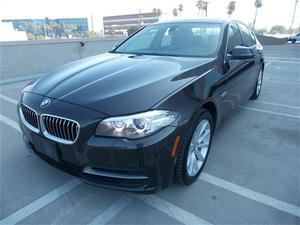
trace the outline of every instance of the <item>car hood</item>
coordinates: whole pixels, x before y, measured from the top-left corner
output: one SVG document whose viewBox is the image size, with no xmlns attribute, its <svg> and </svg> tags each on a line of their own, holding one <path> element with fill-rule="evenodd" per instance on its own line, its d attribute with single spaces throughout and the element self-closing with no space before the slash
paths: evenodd
<svg viewBox="0 0 300 225">
<path fill-rule="evenodd" d="M 155 104 L 163 99 L 184 85 L 212 68 L 215 60 L 211 58 L 196 58 L 146 55 L 133 55 L 109 53 L 104 54 L 95 56 L 76 61 L 65 65 L 45 75 L 41 78 L 24 89 L 25 92 L 30 92 L 79 105 L 89 108 L 108 115 L 123 115 L 148 110 Z"/>
</svg>

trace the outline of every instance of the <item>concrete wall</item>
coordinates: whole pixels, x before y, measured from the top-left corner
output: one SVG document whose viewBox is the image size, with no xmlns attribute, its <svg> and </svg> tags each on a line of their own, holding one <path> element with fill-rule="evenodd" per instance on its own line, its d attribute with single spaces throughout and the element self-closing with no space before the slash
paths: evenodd
<svg viewBox="0 0 300 225">
<path fill-rule="evenodd" d="M 85 40 L 84 46 L 81 46 L 81 40 L 59 40 L 37 41 L 0 42 L 0 84 L 33 78 L 38 76 L 55 68 L 68 62 L 82 58 L 106 52 L 112 49 L 113 45 L 122 41 L 120 38 L 112 38 L 108 39 L 91 39 Z M 258 38 L 263 45 L 277 45 L 286 43 L 286 38 L 279 38 L 257 35 Z"/>
<path fill-rule="evenodd" d="M 3 84 L 5 80 L 10 80 L 16 78 L 42 74 L 68 62 L 82 58 L 106 52 L 112 49 L 113 45 L 122 41 L 122 39 L 116 38 L 111 39 L 95 39 L 85 40 L 84 46 L 81 46 L 81 40 L 64 40 L 32 41 L 6 42 L 0 42 L 0 77 Z"/>
<path fill-rule="evenodd" d="M 262 45 L 282 45 L 287 43 L 287 39 L 289 38 L 280 38 L 269 36 L 260 35 L 256 34 L 257 38 Z"/>
</svg>

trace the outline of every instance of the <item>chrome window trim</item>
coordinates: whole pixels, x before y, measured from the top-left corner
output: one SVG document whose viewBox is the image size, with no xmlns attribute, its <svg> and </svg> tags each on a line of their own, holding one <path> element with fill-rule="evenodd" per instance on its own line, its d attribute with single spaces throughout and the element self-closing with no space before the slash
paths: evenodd
<svg viewBox="0 0 300 225">
<path fill-rule="evenodd" d="M 36 128 L 27 122 L 24 116 L 21 105 L 22 105 L 28 108 L 34 112 L 37 118 L 38 127 L 40 127 L 38 115 L 36 111 L 30 107 L 25 104 L 21 103 L 20 102 L 19 110 L 19 114 L 22 122 L 27 128 L 36 133 L 40 133 L 40 132 L 39 128 Z"/>
<path fill-rule="evenodd" d="M 40 117 L 40 127 L 43 134 L 43 135 L 49 139 L 54 141 L 57 142 L 69 145 L 74 144 L 77 140 L 79 136 L 80 130 L 80 125 L 77 121 L 67 118 L 50 114 L 41 114 Z M 44 119 L 42 119 L 46 116 L 47 116 L 55 118 L 62 119 L 66 121 L 66 120 L 74 122 L 77 126 L 77 135 L 74 141 L 67 140 L 54 136 L 47 132 L 46 127 L 45 129 Z"/>
</svg>

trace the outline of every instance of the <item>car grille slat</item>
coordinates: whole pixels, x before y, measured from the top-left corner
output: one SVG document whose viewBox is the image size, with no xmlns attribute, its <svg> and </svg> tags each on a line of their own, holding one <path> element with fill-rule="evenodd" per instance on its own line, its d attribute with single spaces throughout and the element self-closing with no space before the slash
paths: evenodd
<svg viewBox="0 0 300 225">
<path fill-rule="evenodd" d="M 74 134 L 74 124 L 72 124 L 71 129 L 71 136 L 73 139 L 75 135 Z"/>
<path fill-rule="evenodd" d="M 38 116 L 36 112 L 34 110 L 27 106 L 23 104 L 21 104 L 21 108 L 23 116 L 25 120 L 28 124 L 36 129 L 39 129 L 38 122 Z"/>
<path fill-rule="evenodd" d="M 44 132 L 43 130 L 44 135 L 50 139 L 60 142 L 68 144 L 74 143 L 77 138 L 79 134 L 79 126 L 78 122 L 75 121 L 70 119 L 60 117 L 46 114 L 42 114 L 44 115 L 41 115 L 41 120 L 43 124 Z"/>
</svg>

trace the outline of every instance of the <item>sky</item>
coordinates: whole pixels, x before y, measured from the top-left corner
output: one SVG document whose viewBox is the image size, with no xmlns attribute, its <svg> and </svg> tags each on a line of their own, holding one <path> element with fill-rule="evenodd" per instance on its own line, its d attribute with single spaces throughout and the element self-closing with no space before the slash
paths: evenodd
<svg viewBox="0 0 300 225">
<path fill-rule="evenodd" d="M 42 18 L 49 17 L 50 19 L 76 17 L 86 17 L 89 21 L 89 26 L 91 26 L 91 18 L 93 18 L 94 30 L 99 31 L 103 29 L 102 20 L 102 16 L 107 16 L 125 14 L 144 12 L 151 12 L 153 8 L 160 8 L 163 13 L 161 20 L 175 19 L 172 13 L 173 8 L 177 8 L 179 4 L 183 4 L 184 9 L 179 18 L 191 18 L 200 17 L 198 10 L 195 6 L 197 0 L 46 0 L 0 0 L 0 19 L 7 19 Z M 276 0 L 263 0 L 263 6 L 259 10 L 256 24 L 256 28 L 265 28 L 269 29 L 274 25 L 282 25 L 288 28 L 291 26 L 291 23 L 295 0 L 286 0 L 282 1 Z M 253 22 L 255 11 L 254 0 L 236 0 L 236 9 L 231 18 L 240 20 L 247 24 Z M 208 0 L 208 17 L 217 18 L 228 18 L 227 11 L 227 6 L 230 0 Z M 294 27 L 300 26 L 300 3 L 299 1 L 296 13 Z"/>
</svg>

